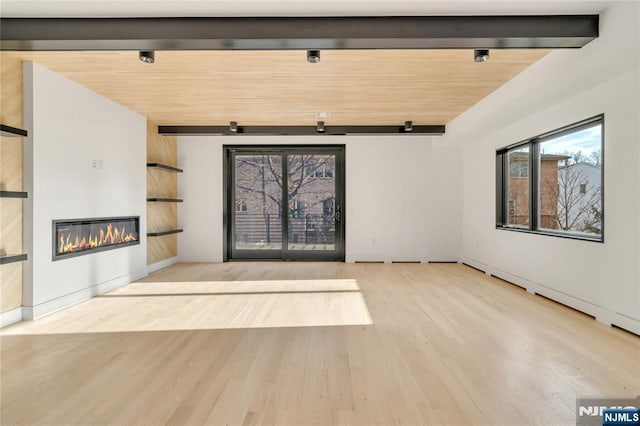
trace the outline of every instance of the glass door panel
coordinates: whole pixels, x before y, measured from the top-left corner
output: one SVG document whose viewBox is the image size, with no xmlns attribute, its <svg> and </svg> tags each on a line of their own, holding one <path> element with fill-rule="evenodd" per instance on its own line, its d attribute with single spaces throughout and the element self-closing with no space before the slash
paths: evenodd
<svg viewBox="0 0 640 426">
<path fill-rule="evenodd" d="M 287 156 L 288 235 L 287 242 L 287 251 L 334 251 L 336 247 L 336 155 L 301 154 Z"/>
<path fill-rule="evenodd" d="M 253 146 L 249 147 L 225 147 L 226 156 L 225 217 L 226 226 L 225 259 L 338 260 L 344 260 L 344 220 L 341 207 L 344 203 L 344 146 L 338 146 Z"/>
<path fill-rule="evenodd" d="M 234 249 L 240 251 L 245 250 L 278 251 L 282 250 L 282 155 L 262 155 L 235 155 L 234 167 L 234 204 L 233 219 Z"/>
</svg>

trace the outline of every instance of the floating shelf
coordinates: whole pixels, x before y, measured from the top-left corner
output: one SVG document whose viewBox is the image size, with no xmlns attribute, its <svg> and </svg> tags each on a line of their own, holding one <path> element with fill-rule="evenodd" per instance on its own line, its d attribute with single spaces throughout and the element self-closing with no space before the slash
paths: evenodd
<svg viewBox="0 0 640 426">
<path fill-rule="evenodd" d="M 0 198 L 28 198 L 28 193 L 26 192 L 10 191 L 6 191 L 2 190 L 4 191 L 0 191 Z"/>
<path fill-rule="evenodd" d="M 167 165 L 160 163 L 147 163 L 147 167 L 150 168 L 154 168 L 169 172 L 182 173 L 183 169 Z"/>
<path fill-rule="evenodd" d="M 147 202 L 160 202 L 175 203 L 179 203 L 184 201 L 182 199 L 172 198 L 147 198 Z"/>
<path fill-rule="evenodd" d="M 12 137 L 26 137 L 28 134 L 27 130 L 17 128 L 3 124 L 0 124 L 0 134 L 1 136 Z"/>
<path fill-rule="evenodd" d="M 174 230 L 169 230 L 152 232 L 148 232 L 147 235 L 149 237 L 155 237 L 173 234 L 179 233 L 183 233 L 183 229 L 172 229 Z"/>
<path fill-rule="evenodd" d="M 11 263 L 24 261 L 27 260 L 27 254 L 10 254 L 6 255 L 0 255 L 0 264 L 7 264 Z"/>
</svg>

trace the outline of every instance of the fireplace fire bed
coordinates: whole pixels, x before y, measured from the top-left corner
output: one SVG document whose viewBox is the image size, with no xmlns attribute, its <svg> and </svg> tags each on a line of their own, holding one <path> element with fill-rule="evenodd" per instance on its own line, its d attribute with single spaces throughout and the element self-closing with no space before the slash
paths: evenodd
<svg viewBox="0 0 640 426">
<path fill-rule="evenodd" d="M 52 220 L 53 238 L 52 260 L 55 261 L 78 256 L 140 244 L 139 216 L 123 217 L 101 218 Z"/>
</svg>

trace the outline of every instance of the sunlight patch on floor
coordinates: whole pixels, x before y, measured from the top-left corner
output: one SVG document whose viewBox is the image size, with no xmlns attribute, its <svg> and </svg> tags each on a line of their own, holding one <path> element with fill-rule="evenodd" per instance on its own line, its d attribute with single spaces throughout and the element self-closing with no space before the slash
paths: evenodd
<svg viewBox="0 0 640 426">
<path fill-rule="evenodd" d="M 230 293 L 234 294 L 245 293 L 303 292 L 348 291 L 359 291 L 360 289 L 355 279 L 312 279 L 308 280 L 282 280 L 260 281 L 196 281 L 190 282 L 186 281 L 168 282 L 135 282 L 107 294 L 104 296 L 119 295 L 130 295 L 169 294 L 210 294 Z"/>
<path fill-rule="evenodd" d="M 246 281 L 222 282 L 211 281 L 195 282 L 149 282 L 135 283 L 31 322 L 23 322 L 3 329 L 0 335 L 87 333 L 230 329 L 364 325 L 372 324 L 371 316 L 356 280 L 350 279 L 324 280 Z"/>
</svg>

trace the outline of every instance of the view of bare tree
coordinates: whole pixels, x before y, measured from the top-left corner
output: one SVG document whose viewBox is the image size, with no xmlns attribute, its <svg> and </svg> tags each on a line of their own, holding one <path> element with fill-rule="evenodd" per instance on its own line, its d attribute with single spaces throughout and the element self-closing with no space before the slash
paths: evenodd
<svg viewBox="0 0 640 426">
<path fill-rule="evenodd" d="M 596 166 L 600 155 L 587 157 L 578 152 L 565 161 L 558 169 L 558 176 L 557 185 L 547 185 L 544 189 L 550 198 L 557 200 L 557 229 L 565 231 L 595 233 L 600 233 L 601 209 L 601 191 L 600 182 L 593 182 L 585 172 L 583 166 Z"/>
<path fill-rule="evenodd" d="M 235 156 L 236 235 L 239 240 L 272 243 L 281 241 L 282 224 L 281 217 L 283 209 L 283 185 L 285 180 L 287 187 L 286 195 L 287 210 L 289 217 L 289 237 L 291 241 L 304 240 L 309 242 L 314 234 L 333 232 L 332 212 L 335 195 L 335 183 L 334 179 L 335 157 L 331 155 L 305 154 L 287 156 L 287 165 L 282 164 L 283 158 L 281 154 L 265 155 L 239 155 Z M 282 171 L 286 169 L 286 180 Z M 324 238 L 329 241 L 333 236 Z"/>
<path fill-rule="evenodd" d="M 261 211 L 265 214 L 275 212 L 270 210 L 272 206 L 267 202 L 267 197 L 278 207 L 281 201 L 281 192 L 276 191 L 282 188 L 282 166 L 279 156 L 263 155 L 261 156 L 238 156 L 236 160 L 236 188 L 246 192 L 259 194 L 262 201 Z M 289 157 L 288 188 L 288 199 L 291 201 L 309 185 L 313 182 L 317 171 L 327 164 L 332 156 L 310 155 L 298 155 Z M 255 176 L 259 176 L 256 182 Z"/>
<path fill-rule="evenodd" d="M 242 192 L 258 194 L 263 205 L 258 209 L 263 215 L 277 213 L 277 211 L 273 211 L 273 207 L 278 207 L 281 201 L 282 175 L 282 171 L 281 156 L 262 155 L 260 156 L 237 156 L 235 169 L 236 173 L 236 189 Z M 267 202 L 267 198 L 271 200 L 272 204 Z"/>
</svg>

